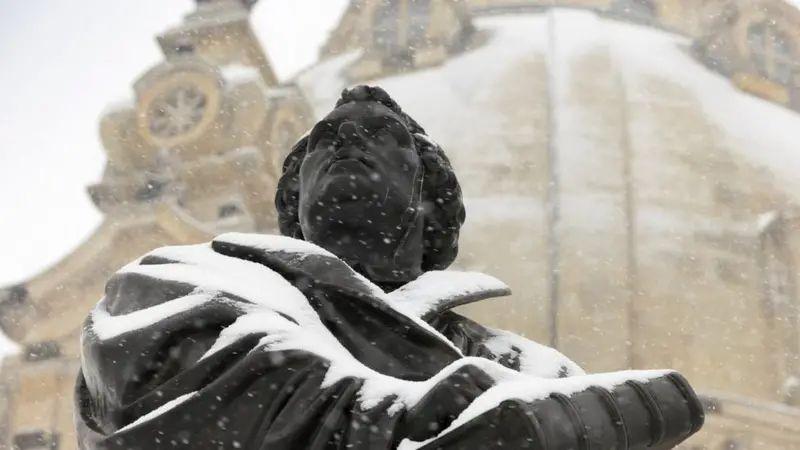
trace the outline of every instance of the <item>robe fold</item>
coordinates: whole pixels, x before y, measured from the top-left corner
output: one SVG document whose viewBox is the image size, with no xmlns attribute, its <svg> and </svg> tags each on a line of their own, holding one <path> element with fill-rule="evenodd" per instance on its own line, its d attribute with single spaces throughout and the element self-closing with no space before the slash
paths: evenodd
<svg viewBox="0 0 800 450">
<path fill-rule="evenodd" d="M 455 306 L 508 294 L 506 285 L 485 274 L 448 271 L 430 272 L 388 294 L 350 268 L 342 260 L 316 245 L 286 237 L 231 233 L 202 245 L 159 248 L 121 269 L 107 284 L 105 295 L 86 319 L 82 335 L 82 368 L 76 384 L 76 420 L 80 449 L 139 449 L 468 449 L 525 448 L 546 450 L 671 448 L 699 429 L 704 413 L 691 387 L 679 374 L 669 371 L 639 371 L 586 375 L 576 364 L 554 350 L 508 332 L 489 329 L 449 310 Z"/>
</svg>

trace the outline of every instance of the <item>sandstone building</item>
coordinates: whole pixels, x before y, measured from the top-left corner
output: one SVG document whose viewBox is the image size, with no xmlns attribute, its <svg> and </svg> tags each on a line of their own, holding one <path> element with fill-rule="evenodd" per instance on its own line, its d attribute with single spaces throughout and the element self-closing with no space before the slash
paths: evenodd
<svg viewBox="0 0 800 450">
<path fill-rule="evenodd" d="M 25 349 L 3 364 L 0 397 L 0 448 L 74 448 L 70 411 L 80 323 L 112 271 L 155 246 L 202 241 L 226 230 L 274 232 L 272 198 L 278 166 L 287 149 L 314 120 L 331 108 L 341 88 L 360 81 L 380 84 L 443 145 L 461 178 L 468 210 L 457 267 L 488 272 L 508 282 L 515 294 L 511 298 L 465 308 L 466 314 L 557 347 L 591 371 L 667 367 L 679 369 L 699 388 L 708 408 L 707 426 L 685 446 L 694 449 L 800 449 L 800 322 L 795 261 L 800 259 L 800 154 L 795 153 L 800 137 L 800 9 L 784 0 L 352 0 L 315 65 L 287 84 L 278 84 L 247 20 L 251 1 L 205 0 L 177 27 L 158 37 L 166 59 L 134 82 L 135 102 L 109 111 L 99 127 L 109 160 L 103 179 L 88 190 L 107 219 L 88 241 L 52 269 L 0 294 L 0 326 Z"/>
<path fill-rule="evenodd" d="M 152 248 L 173 243 L 200 242 L 226 230 L 271 231 L 275 220 L 272 197 L 283 153 L 311 123 L 310 111 L 301 92 L 291 84 L 278 85 L 268 60 L 249 23 L 249 2 L 232 1 L 198 2 L 196 11 L 186 16 L 182 24 L 157 36 L 165 60 L 141 75 L 133 85 L 134 102 L 112 108 L 101 118 L 100 133 L 108 161 L 101 181 L 87 189 L 98 208 L 105 214 L 105 220 L 87 241 L 55 267 L 2 294 L 2 329 L 25 348 L 20 356 L 3 362 L 0 396 L 0 448 L 39 449 L 75 449 L 72 420 L 71 393 L 78 364 L 78 338 L 87 307 L 102 295 L 105 279 L 123 265 Z"/>
</svg>

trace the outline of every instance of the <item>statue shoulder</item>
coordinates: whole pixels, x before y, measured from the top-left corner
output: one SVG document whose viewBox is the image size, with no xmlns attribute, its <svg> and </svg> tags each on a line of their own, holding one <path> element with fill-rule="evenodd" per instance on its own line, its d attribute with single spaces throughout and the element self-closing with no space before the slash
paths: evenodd
<svg viewBox="0 0 800 450">
<path fill-rule="evenodd" d="M 267 265 L 252 263 L 253 255 L 261 255 L 267 250 L 295 254 L 321 254 L 324 250 L 295 239 L 280 236 L 229 234 L 221 236 L 210 242 L 194 245 L 162 247 L 151 251 L 117 271 L 106 284 L 105 295 L 98 307 L 114 316 L 133 313 L 180 300 L 185 303 L 187 298 L 207 298 L 223 296 L 247 303 L 262 303 L 267 292 L 273 298 L 291 298 L 304 299 L 284 276 Z M 229 254 L 225 245 L 235 245 L 239 251 L 236 255 Z"/>
<path fill-rule="evenodd" d="M 354 270 L 344 261 L 329 251 L 313 243 L 284 236 L 259 234 L 227 233 L 214 239 L 211 244 L 213 250 L 220 254 L 257 263 L 269 268 L 282 276 L 300 289 L 312 283 L 321 287 L 332 287 L 359 296 L 386 297 L 382 289 Z"/>
<path fill-rule="evenodd" d="M 388 294 L 389 300 L 393 306 L 409 314 L 427 321 L 440 314 L 458 306 L 488 299 L 510 295 L 512 291 L 506 284 L 492 276 L 477 272 L 447 271 L 428 271 L 415 280 Z"/>
<path fill-rule="evenodd" d="M 236 247 L 244 249 L 249 249 L 255 252 L 291 254 L 299 257 L 314 256 L 338 259 L 335 255 L 323 248 L 310 242 L 282 235 L 250 233 L 231 232 L 217 236 L 211 243 L 213 249 L 218 252 L 222 251 L 226 248 L 231 248 Z"/>
</svg>

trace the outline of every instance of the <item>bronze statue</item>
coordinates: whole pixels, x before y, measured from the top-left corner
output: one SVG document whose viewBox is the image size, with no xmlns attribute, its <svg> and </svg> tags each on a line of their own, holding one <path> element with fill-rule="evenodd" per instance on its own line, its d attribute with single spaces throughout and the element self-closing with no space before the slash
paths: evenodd
<svg viewBox="0 0 800 450">
<path fill-rule="evenodd" d="M 329 250 L 372 281 L 385 286 L 399 286 L 416 278 L 425 271 L 445 269 L 456 257 L 459 229 L 465 217 L 460 188 L 449 162 L 441 148 L 427 138 L 423 129 L 404 113 L 383 90 L 361 86 L 345 92 L 331 113 L 315 125 L 309 134 L 298 142 L 286 160 L 276 199 L 281 231 L 285 235 L 309 241 Z"/>
<path fill-rule="evenodd" d="M 457 254 L 459 229 L 465 217 L 458 181 L 441 147 L 380 88 L 361 86 L 346 90 L 333 111 L 296 144 L 285 163 L 276 198 L 282 236 L 225 234 L 208 244 L 157 249 L 119 271 L 108 283 L 106 295 L 88 317 L 82 338 L 82 367 L 76 390 L 77 425 L 82 449 L 469 449 L 520 448 L 557 450 L 598 448 L 637 449 L 669 449 L 698 430 L 704 421 L 702 407 L 688 383 L 676 372 L 637 371 L 589 375 L 560 353 L 508 332 L 489 329 L 449 310 L 457 305 L 509 294 L 507 286 L 486 274 L 445 271 Z"/>
</svg>

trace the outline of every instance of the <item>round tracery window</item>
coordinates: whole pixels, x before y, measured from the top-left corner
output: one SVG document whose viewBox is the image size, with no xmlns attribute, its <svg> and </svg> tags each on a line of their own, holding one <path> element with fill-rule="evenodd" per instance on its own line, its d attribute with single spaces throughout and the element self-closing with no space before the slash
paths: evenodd
<svg viewBox="0 0 800 450">
<path fill-rule="evenodd" d="M 151 133 L 155 136 L 161 138 L 171 138 L 183 135 L 195 129 L 203 118 L 208 102 L 206 95 L 198 87 L 191 85 L 184 85 L 175 87 L 155 98 L 149 106 L 148 117 L 148 126 Z"/>
</svg>

